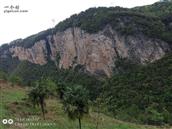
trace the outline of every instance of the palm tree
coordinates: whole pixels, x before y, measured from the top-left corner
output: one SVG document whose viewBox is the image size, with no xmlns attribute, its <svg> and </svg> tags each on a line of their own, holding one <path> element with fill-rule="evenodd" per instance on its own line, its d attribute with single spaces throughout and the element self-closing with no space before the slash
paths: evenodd
<svg viewBox="0 0 172 129">
<path fill-rule="evenodd" d="M 100 116 L 101 110 L 102 112 L 105 106 L 105 97 L 104 99 L 105 95 L 105 85 L 103 85 L 101 90 L 95 101 L 93 101 L 95 108 L 96 106 L 97 111 L 95 112 L 97 112 L 96 119 L 96 129 L 100 128 L 99 127 L 100 120 Z"/>
<path fill-rule="evenodd" d="M 45 99 L 52 95 L 54 94 L 52 93 L 56 90 L 56 86 L 54 82 L 49 79 L 42 79 L 39 81 L 35 82 L 34 87 L 29 93 L 28 96 L 29 94 L 29 101 L 30 99 L 35 108 L 36 104 L 37 105 L 41 107 L 42 115 L 43 113 L 43 117 L 45 120 L 45 105 L 46 107 Z"/>
<path fill-rule="evenodd" d="M 63 102 L 64 110 L 68 115 L 69 118 L 73 120 L 78 119 L 79 125 L 79 129 L 81 129 L 81 119 L 83 118 L 84 114 L 88 114 L 89 110 L 88 103 L 88 93 L 86 89 L 79 85 L 74 85 L 71 87 L 67 87 L 66 92 L 64 94 Z"/>
</svg>

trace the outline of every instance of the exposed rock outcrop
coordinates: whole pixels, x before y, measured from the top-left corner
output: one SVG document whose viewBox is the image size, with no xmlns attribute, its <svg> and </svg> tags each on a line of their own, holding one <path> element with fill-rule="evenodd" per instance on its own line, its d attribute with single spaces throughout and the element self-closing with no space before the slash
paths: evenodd
<svg viewBox="0 0 172 129">
<path fill-rule="evenodd" d="M 60 54 L 60 58 L 59 67 L 66 69 L 70 67 L 74 67 L 79 64 L 84 66 L 85 70 L 93 74 L 97 74 L 102 73 L 108 76 L 112 75 L 112 69 L 114 65 L 115 60 L 119 57 L 126 57 L 130 59 L 133 59 L 138 62 L 143 64 L 147 62 L 152 62 L 164 56 L 167 52 L 171 51 L 169 45 L 165 42 L 160 40 L 149 38 L 139 33 L 137 36 L 126 36 L 122 35 L 115 31 L 109 26 L 107 26 L 101 31 L 95 34 L 90 34 L 85 32 L 79 28 L 70 28 L 62 32 L 58 32 L 54 35 L 50 35 L 43 39 L 35 43 L 32 47 L 28 48 L 24 48 L 20 46 L 14 46 L 10 48 L 10 53 L 11 51 L 13 57 L 18 57 L 19 60 L 27 60 L 33 63 L 42 65 L 47 63 L 47 58 L 50 57 L 50 59 L 55 61 L 57 54 Z"/>
<path fill-rule="evenodd" d="M 47 53 L 46 55 L 47 52 L 46 45 L 44 40 L 42 40 L 38 42 L 34 44 L 35 45 L 30 48 L 26 49 L 22 47 L 18 46 L 14 46 L 9 49 L 9 50 L 12 54 L 12 57 L 18 57 L 19 60 L 25 60 L 29 61 L 33 63 L 42 65 L 46 63 L 47 63 L 46 57 Z"/>
</svg>

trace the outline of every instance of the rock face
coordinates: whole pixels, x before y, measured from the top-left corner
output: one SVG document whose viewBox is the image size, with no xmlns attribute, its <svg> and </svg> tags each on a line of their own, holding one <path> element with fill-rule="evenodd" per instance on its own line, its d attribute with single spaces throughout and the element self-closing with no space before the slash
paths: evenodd
<svg viewBox="0 0 172 129">
<path fill-rule="evenodd" d="M 141 34 L 137 34 L 137 36 L 127 36 L 121 35 L 117 32 L 113 30 L 109 25 L 101 31 L 95 34 L 90 34 L 85 32 L 79 28 L 69 28 L 63 32 L 58 32 L 54 35 L 50 35 L 39 41 L 29 48 L 24 48 L 20 46 L 13 46 L 8 49 L 12 53 L 12 57 L 18 57 L 19 60 L 27 60 L 33 63 L 42 65 L 47 63 L 47 59 L 49 58 L 54 61 L 56 60 L 56 55 L 59 54 L 60 56 L 59 65 L 58 67 L 67 69 L 70 67 L 75 67 L 76 65 L 80 65 L 84 66 L 85 70 L 93 74 L 104 74 L 108 76 L 111 76 L 114 65 L 115 60 L 119 57 L 132 59 L 140 63 L 144 64 L 147 62 L 152 62 L 164 56 L 167 52 L 171 51 L 169 45 L 165 42 L 160 40 L 154 39 L 149 38 Z"/>
<path fill-rule="evenodd" d="M 45 41 L 43 40 L 40 41 L 35 43 L 34 46 L 33 46 L 30 48 L 26 49 L 22 47 L 16 46 L 9 49 L 12 54 L 12 57 L 18 57 L 19 60 L 27 60 L 33 63 L 42 65 L 46 63 L 47 63 L 46 58 L 45 58 L 47 50 L 46 51 Z"/>
</svg>

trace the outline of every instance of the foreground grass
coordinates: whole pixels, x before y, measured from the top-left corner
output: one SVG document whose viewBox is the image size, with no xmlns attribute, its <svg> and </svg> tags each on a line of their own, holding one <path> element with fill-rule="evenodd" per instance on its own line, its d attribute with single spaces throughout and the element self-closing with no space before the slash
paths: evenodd
<svg viewBox="0 0 172 129">
<path fill-rule="evenodd" d="M 62 105 L 59 100 L 53 99 L 53 98 L 46 101 L 47 105 L 46 121 L 42 119 L 42 115 L 39 109 L 40 108 L 33 108 L 27 101 L 27 90 L 18 86 L 11 87 L 10 85 L 5 83 L 1 83 L 0 86 L 0 95 L 1 101 L 0 105 L 1 111 L 0 110 L 1 122 L 5 117 L 6 119 L 13 118 L 16 125 L 5 125 L 0 124 L 0 129 L 77 129 L 78 127 L 78 121 L 70 121 L 64 112 L 63 113 Z M 100 114 L 99 119 L 99 129 L 158 129 L 157 127 L 149 126 L 138 125 L 120 121 L 114 119 L 103 114 Z M 82 123 L 82 129 L 96 129 L 96 126 L 97 114 L 93 112 L 89 112 L 91 113 L 83 118 Z M 170 127 L 162 127 L 162 129 L 170 129 Z M 31 124 L 33 125 L 28 125 L 24 126 L 24 124 Z M 39 125 L 34 125 L 37 124 Z"/>
</svg>

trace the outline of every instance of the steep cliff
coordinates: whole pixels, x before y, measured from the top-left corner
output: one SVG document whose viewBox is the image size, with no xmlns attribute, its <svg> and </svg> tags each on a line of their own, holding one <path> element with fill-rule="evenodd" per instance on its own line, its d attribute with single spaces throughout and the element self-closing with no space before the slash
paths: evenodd
<svg viewBox="0 0 172 129">
<path fill-rule="evenodd" d="M 114 68 L 115 68 L 115 61 L 119 58 L 126 58 L 131 60 L 137 63 L 146 64 L 162 58 L 166 53 L 172 52 L 170 40 L 166 41 L 160 36 L 167 32 L 171 34 L 171 30 L 166 31 L 167 28 L 165 23 L 159 17 L 142 15 L 144 14 L 138 11 L 137 15 L 133 10 L 138 10 L 137 8 L 132 10 L 119 8 L 106 8 L 90 9 L 76 16 L 75 15 L 68 19 L 60 23 L 53 29 L 48 30 L 29 37 L 25 39 L 16 40 L 8 45 L 4 45 L 0 47 L 0 60 L 1 62 L 9 56 L 11 61 L 13 59 L 17 59 L 20 61 L 26 60 L 32 63 L 37 64 L 43 65 L 51 60 L 56 62 L 57 67 L 66 69 L 73 68 L 79 65 L 83 66 L 85 71 L 96 75 L 104 75 L 111 76 Z M 95 21 L 86 21 L 88 17 L 95 18 Z M 172 23 L 172 20 L 168 21 L 168 26 Z M 102 11 L 107 12 L 103 16 Z M 98 16 L 100 20 L 96 20 Z M 59 60 L 57 60 L 57 56 L 59 56 Z M 77 19 L 82 18 L 79 20 Z"/>
<path fill-rule="evenodd" d="M 91 8 L 78 14 L 73 15 L 52 28 L 30 36 L 24 39 L 19 39 L 15 40 L 10 43 L 0 46 L 0 79 L 7 80 L 13 83 L 34 87 L 43 79 L 49 79 L 55 82 L 58 91 L 65 95 L 67 87 L 73 87 L 82 86 L 88 90 L 88 97 L 94 106 L 98 103 L 98 108 L 103 107 L 103 112 L 112 116 L 120 120 L 144 124 L 161 125 L 172 125 L 172 39 L 172 2 L 158 2 L 152 5 L 129 9 L 117 7 L 113 8 L 107 8 L 103 7 L 97 8 Z"/>
<path fill-rule="evenodd" d="M 109 76 L 111 75 L 115 60 L 119 57 L 132 59 L 140 63 L 145 63 L 152 62 L 163 57 L 166 53 L 170 51 L 169 45 L 165 42 L 160 40 L 154 39 L 149 38 L 143 35 L 137 35 L 137 37 L 133 36 L 122 36 L 117 32 L 113 30 L 109 25 L 104 30 L 99 32 L 95 34 L 90 34 L 85 32 L 79 28 L 70 28 L 63 32 L 58 32 L 54 35 L 50 35 L 45 38 L 48 40 L 41 40 L 35 43 L 32 47 L 28 48 L 24 48 L 19 46 L 14 46 L 9 48 L 9 50 L 12 54 L 12 57 L 16 57 L 20 60 L 27 60 L 33 63 L 42 65 L 47 63 L 47 57 L 50 56 L 51 60 L 55 60 L 58 53 L 60 54 L 60 59 L 59 66 L 66 69 L 70 67 L 74 67 L 79 64 L 85 66 L 85 70 L 93 74 L 99 73 L 100 72 L 105 74 Z M 49 48 L 46 46 L 50 46 Z"/>
</svg>

